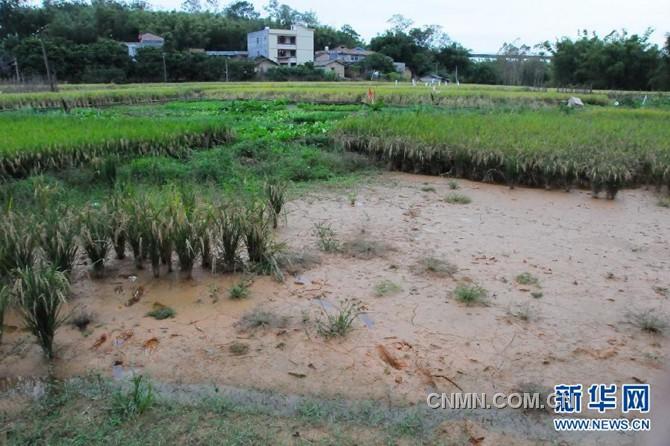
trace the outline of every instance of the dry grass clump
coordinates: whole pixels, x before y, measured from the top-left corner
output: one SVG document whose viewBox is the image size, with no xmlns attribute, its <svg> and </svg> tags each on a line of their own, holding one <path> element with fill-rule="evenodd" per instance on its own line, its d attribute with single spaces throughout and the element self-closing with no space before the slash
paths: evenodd
<svg viewBox="0 0 670 446">
<path fill-rule="evenodd" d="M 339 252 L 341 249 L 341 245 L 336 233 L 329 224 L 323 223 L 316 223 L 314 226 L 313 233 L 317 239 L 317 245 L 321 251 L 329 253 Z"/>
<path fill-rule="evenodd" d="M 421 258 L 413 268 L 414 271 L 421 274 L 429 274 L 434 276 L 443 278 L 446 277 L 453 277 L 458 271 L 458 267 L 447 261 L 431 256 Z"/>
<path fill-rule="evenodd" d="M 243 315 L 238 323 L 238 327 L 243 331 L 259 329 L 271 329 L 284 328 L 288 326 L 289 318 L 283 315 L 279 315 L 273 312 L 259 308 L 255 308 L 254 310 Z"/>
<path fill-rule="evenodd" d="M 446 196 L 444 200 L 446 203 L 453 204 L 467 204 L 471 203 L 472 200 L 467 196 L 463 194 L 459 193 L 451 193 Z"/>
<path fill-rule="evenodd" d="M 402 289 L 401 286 L 389 280 L 384 280 L 374 285 L 374 293 L 377 297 L 381 297 L 396 294 L 403 290 Z"/>
<path fill-rule="evenodd" d="M 283 251 L 277 254 L 277 263 L 280 268 L 287 271 L 290 275 L 296 275 L 313 268 L 321 264 L 321 257 L 316 253 L 304 250 L 302 251 Z"/>
<path fill-rule="evenodd" d="M 668 328 L 669 324 L 665 315 L 655 310 L 650 309 L 646 310 L 632 311 L 626 315 L 626 318 L 629 323 L 643 331 L 654 334 L 663 334 Z"/>
<path fill-rule="evenodd" d="M 342 252 L 352 257 L 367 260 L 383 256 L 393 249 L 389 244 L 375 239 L 369 238 L 365 231 L 361 231 L 356 235 L 342 244 Z"/>
<path fill-rule="evenodd" d="M 516 282 L 521 285 L 533 285 L 538 286 L 539 284 L 539 279 L 528 272 L 524 272 L 516 276 L 515 279 Z"/>
</svg>

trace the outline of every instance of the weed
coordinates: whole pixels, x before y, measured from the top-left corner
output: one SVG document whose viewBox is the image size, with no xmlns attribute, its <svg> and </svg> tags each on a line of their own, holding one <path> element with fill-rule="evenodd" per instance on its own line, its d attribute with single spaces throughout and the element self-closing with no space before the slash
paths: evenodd
<svg viewBox="0 0 670 446">
<path fill-rule="evenodd" d="M 252 330 L 262 328 L 264 329 L 269 328 L 283 328 L 287 326 L 288 322 L 288 318 L 285 316 L 280 316 L 269 311 L 257 308 L 243 315 L 239 322 L 239 327 L 243 330 Z"/>
<path fill-rule="evenodd" d="M 663 334 L 668 327 L 668 322 L 664 315 L 660 314 L 657 310 L 649 310 L 633 311 L 628 313 L 626 317 L 629 323 L 642 330 L 643 331 L 655 334 Z"/>
<path fill-rule="evenodd" d="M 401 287 L 395 283 L 389 280 L 384 280 L 374 285 L 374 291 L 376 296 L 381 297 L 398 293 L 398 292 L 403 291 Z"/>
<path fill-rule="evenodd" d="M 126 392 L 119 390 L 113 394 L 111 411 L 113 415 L 119 422 L 135 418 L 150 409 L 155 404 L 155 397 L 152 384 L 142 375 L 134 375 L 131 380 L 131 388 Z"/>
<path fill-rule="evenodd" d="M 212 301 L 214 303 L 218 302 L 220 296 L 220 292 L 221 290 L 219 286 L 215 284 L 212 284 L 208 285 L 208 295 L 209 297 Z"/>
<path fill-rule="evenodd" d="M 363 231 L 351 239 L 345 242 L 342 246 L 342 251 L 352 257 L 368 260 L 374 258 L 383 256 L 392 249 L 388 244 L 377 240 L 367 238 L 365 232 Z"/>
<path fill-rule="evenodd" d="M 357 193 L 356 191 L 352 191 L 348 193 L 348 199 L 350 206 L 354 207 L 356 205 L 357 199 Z"/>
<path fill-rule="evenodd" d="M 448 186 L 450 190 L 458 190 L 460 187 L 459 183 L 455 180 L 454 181 L 453 179 L 448 181 Z"/>
<path fill-rule="evenodd" d="M 322 317 L 316 321 L 317 325 L 317 332 L 325 338 L 344 337 L 352 328 L 353 321 L 363 312 L 363 306 L 360 301 L 353 299 L 345 299 L 340 305 L 333 315 L 322 308 Z"/>
<path fill-rule="evenodd" d="M 532 292 L 531 293 L 531 297 L 536 298 L 534 299 L 539 299 L 543 297 L 543 292 L 538 291 L 534 291 Z"/>
<path fill-rule="evenodd" d="M 307 251 L 294 252 L 282 252 L 277 255 L 277 263 L 279 267 L 286 270 L 289 274 L 296 275 L 312 268 L 321 263 L 320 255 Z"/>
<path fill-rule="evenodd" d="M 329 253 L 339 252 L 341 248 L 336 232 L 332 229 L 330 225 L 323 223 L 315 223 L 313 233 L 318 238 L 317 243 L 320 250 Z"/>
<path fill-rule="evenodd" d="M 53 343 L 55 332 L 68 318 L 62 312 L 62 307 L 65 302 L 69 287 L 69 283 L 65 275 L 52 266 L 36 265 L 32 267 L 20 268 L 16 271 L 17 279 L 14 289 L 14 295 L 24 322 L 26 326 L 34 336 L 36 336 L 47 358 L 53 359 Z"/>
<path fill-rule="evenodd" d="M 429 256 L 420 259 L 413 269 L 420 273 L 427 273 L 439 277 L 451 277 L 457 273 L 458 269 L 456 266 L 447 261 L 435 257 Z"/>
<path fill-rule="evenodd" d="M 472 200 L 467 196 L 463 194 L 454 192 L 449 194 L 445 197 L 444 201 L 450 204 L 467 204 L 471 203 Z"/>
<path fill-rule="evenodd" d="M 421 191 L 424 192 L 430 192 L 435 193 L 436 191 L 435 187 L 431 186 L 423 186 L 422 188 L 421 186 Z"/>
<path fill-rule="evenodd" d="M 486 304 L 488 292 L 479 285 L 462 283 L 457 286 L 453 293 L 456 299 L 460 302 L 469 306 L 478 305 L 484 305 Z"/>
<path fill-rule="evenodd" d="M 174 309 L 170 307 L 166 306 L 159 305 L 155 305 L 153 310 L 147 313 L 146 316 L 151 317 L 157 320 L 162 320 L 175 317 L 176 313 Z"/>
<path fill-rule="evenodd" d="M 515 280 L 518 284 L 523 285 L 539 285 L 539 281 L 537 277 L 533 276 L 532 274 L 528 272 L 524 272 L 516 276 Z"/>
<path fill-rule="evenodd" d="M 418 438 L 423 434 L 426 428 L 425 425 L 425 417 L 418 411 L 413 411 L 405 415 L 391 425 L 391 432 L 397 435 Z"/>
<path fill-rule="evenodd" d="M 230 288 L 229 293 L 229 297 L 236 300 L 239 299 L 244 299 L 249 296 L 250 288 L 251 284 L 253 283 L 251 278 L 243 278 L 236 284 Z"/>
<path fill-rule="evenodd" d="M 249 350 L 249 346 L 247 344 L 235 341 L 235 342 L 231 343 L 229 347 L 229 349 L 230 353 L 234 355 L 239 356 L 247 354 Z"/>
<path fill-rule="evenodd" d="M 666 208 L 670 208 L 670 197 L 666 196 L 667 197 L 662 197 L 658 199 L 657 204 L 658 206 Z"/>
<path fill-rule="evenodd" d="M 96 319 L 93 313 L 85 311 L 81 311 L 70 318 L 70 324 L 75 327 L 81 331 L 83 331 Z"/>
<path fill-rule="evenodd" d="M 510 308 L 508 312 L 510 316 L 514 317 L 524 322 L 530 321 L 534 316 L 534 312 L 529 305 L 519 305 L 515 307 Z"/>
</svg>

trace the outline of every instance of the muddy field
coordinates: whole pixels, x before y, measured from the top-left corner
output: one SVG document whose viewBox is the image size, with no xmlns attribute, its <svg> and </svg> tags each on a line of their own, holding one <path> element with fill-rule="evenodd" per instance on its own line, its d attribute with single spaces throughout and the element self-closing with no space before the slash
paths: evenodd
<svg viewBox="0 0 670 446">
<path fill-rule="evenodd" d="M 667 394 L 668 338 L 645 332 L 630 322 L 630 313 L 653 309 L 657 314 L 670 314 L 670 222 L 668 210 L 657 206 L 654 194 L 643 190 L 623 190 L 615 201 L 595 200 L 585 191 L 561 192 L 520 189 L 459 181 L 459 191 L 450 190 L 447 179 L 400 174 L 387 174 L 358 190 L 313 192 L 289 203 L 278 234 L 289 250 L 310 262 L 295 263 L 283 284 L 266 277 L 254 279 L 248 299 L 231 300 L 227 293 L 240 277 L 197 271 L 192 282 L 173 277 L 154 280 L 148 271 L 137 273 L 130 260 L 113 263 L 105 280 L 91 280 L 83 266 L 74 282 L 71 308 L 93 314 L 93 320 L 84 331 L 68 325 L 56 333 L 54 372 L 59 378 L 95 372 L 116 378 L 138 370 L 159 381 L 190 384 L 201 383 L 274 390 L 286 393 L 382 400 L 395 404 L 424 404 L 427 392 L 504 392 L 550 388 L 557 383 L 650 382 L 655 395 Z M 19 328 L 17 316 L 10 313 L 0 353 L 0 377 L 46 376 L 48 366 L 32 336 Z M 332 313 L 346 297 L 361 300 L 365 310 L 346 339 L 325 340 L 317 334 L 316 323 L 325 311 Z M 340 242 L 368 248 L 361 255 L 319 253 L 313 227 L 318 223 L 329 223 Z M 459 303 L 451 293 L 459 283 L 475 282 L 489 292 L 484 304 L 469 306 Z M 424 267 L 428 257 L 447 261 L 458 269 L 450 274 L 437 274 Z M 156 303 L 176 309 L 176 317 L 160 321 L 144 316 Z M 455 191 L 472 199 L 470 204 L 449 204 L 444 198 Z M 516 277 L 526 272 L 538 283 L 519 284 Z M 140 300 L 128 306 L 133 294 Z M 255 321 L 264 311 L 260 328 Z"/>
</svg>

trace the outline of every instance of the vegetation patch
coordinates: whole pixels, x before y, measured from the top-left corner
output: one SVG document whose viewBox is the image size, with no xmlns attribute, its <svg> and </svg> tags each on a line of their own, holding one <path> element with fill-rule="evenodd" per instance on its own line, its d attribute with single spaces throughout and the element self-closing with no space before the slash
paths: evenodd
<svg viewBox="0 0 670 446">
<path fill-rule="evenodd" d="M 353 329 L 352 324 L 363 311 L 363 306 L 360 301 L 353 299 L 345 299 L 336 309 L 329 311 L 322 307 L 322 316 L 316 321 L 317 332 L 325 338 L 344 337 Z"/>
<path fill-rule="evenodd" d="M 403 290 L 402 289 L 401 286 L 389 280 L 384 280 L 374 285 L 374 292 L 377 297 L 381 297 L 396 294 Z"/>
<path fill-rule="evenodd" d="M 482 287 L 476 284 L 462 283 L 457 286 L 453 292 L 453 294 L 456 300 L 468 306 L 485 305 L 487 304 L 488 292 Z"/>
<path fill-rule="evenodd" d="M 472 200 L 467 196 L 463 194 L 454 192 L 447 195 L 444 199 L 444 201 L 450 204 L 467 204 L 471 203 Z"/>
<path fill-rule="evenodd" d="M 155 308 L 146 314 L 148 317 L 152 317 L 158 320 L 162 320 L 170 318 L 174 318 L 176 314 L 176 311 L 170 307 L 158 304 L 154 304 Z"/>
</svg>

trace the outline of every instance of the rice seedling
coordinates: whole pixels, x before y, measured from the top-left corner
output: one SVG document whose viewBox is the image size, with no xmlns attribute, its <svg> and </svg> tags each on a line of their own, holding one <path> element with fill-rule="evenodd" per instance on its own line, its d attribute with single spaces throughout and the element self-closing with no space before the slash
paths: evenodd
<svg viewBox="0 0 670 446">
<path fill-rule="evenodd" d="M 170 307 L 161 305 L 159 306 L 155 306 L 155 308 L 147 313 L 146 316 L 151 317 L 157 320 L 162 320 L 175 317 L 176 313 L 174 309 Z"/>
<path fill-rule="evenodd" d="M 353 323 L 356 319 L 364 310 L 363 304 L 359 301 L 354 299 L 344 299 L 333 313 L 329 312 L 322 306 L 322 317 L 316 321 L 316 328 L 318 333 L 326 339 L 337 337 L 344 337 L 351 331 Z"/>
<path fill-rule="evenodd" d="M 13 292 L 19 311 L 27 328 L 37 339 L 47 358 L 53 358 L 53 341 L 56 330 L 68 319 L 62 312 L 69 288 L 69 283 L 65 275 L 52 266 L 34 265 L 34 266 L 16 269 L 16 281 Z"/>
<path fill-rule="evenodd" d="M 72 271 L 79 249 L 77 238 L 79 232 L 79 228 L 77 220 L 71 213 L 68 212 L 63 215 L 52 215 L 46 219 L 40 226 L 39 230 L 40 238 L 40 244 L 42 248 L 46 259 L 60 271 L 67 274 Z"/>
<path fill-rule="evenodd" d="M 482 287 L 474 284 L 462 283 L 457 286 L 454 291 L 453 294 L 458 301 L 468 306 L 481 305 L 485 305 L 486 303 L 488 292 Z"/>
<path fill-rule="evenodd" d="M 81 216 L 81 233 L 80 235 L 83 246 L 91 262 L 93 272 L 96 277 L 102 277 L 104 273 L 105 260 L 110 248 L 111 227 L 108 209 L 103 206 L 97 206 L 91 205 L 83 210 Z"/>
<path fill-rule="evenodd" d="M 38 236 L 33 229 L 33 223 L 26 221 L 28 217 L 8 211 L 3 216 L 0 226 L 0 277 L 5 276 L 10 276 L 15 269 L 29 267 L 33 265 L 36 255 L 39 240 Z"/>
<path fill-rule="evenodd" d="M 180 270 L 187 280 L 192 279 L 192 271 L 196 260 L 201 250 L 201 246 L 196 225 L 192 220 L 188 218 L 185 212 L 180 212 L 175 218 L 173 234 L 174 240 L 174 246 L 179 262 Z"/>
<path fill-rule="evenodd" d="M 217 269 L 226 272 L 235 272 L 240 266 L 241 262 L 239 252 L 243 235 L 243 221 L 239 209 L 235 206 L 222 206 L 217 209 L 214 227 L 215 234 L 214 238 L 220 257 L 217 263 Z"/>
<path fill-rule="evenodd" d="M 200 244 L 201 260 L 201 265 L 203 269 L 211 269 L 213 265 L 212 240 L 212 230 L 214 213 L 214 209 L 210 206 L 205 206 L 197 209 L 196 216 L 194 214 L 196 230 Z"/>
<path fill-rule="evenodd" d="M 273 244 L 271 228 L 271 217 L 268 216 L 271 212 L 264 204 L 254 203 L 247 207 L 242 228 L 249 261 L 255 264 L 260 265 L 271 260 L 273 249 Z"/>
<path fill-rule="evenodd" d="M 471 203 L 472 200 L 467 196 L 463 194 L 459 193 L 450 193 L 445 197 L 444 201 L 450 204 L 467 204 Z"/>
<path fill-rule="evenodd" d="M 110 201 L 110 211 L 111 239 L 113 248 L 117 259 L 121 260 L 125 259 L 126 253 L 126 243 L 128 236 L 128 216 L 124 209 L 121 197 L 117 194 L 115 194 Z"/>
<path fill-rule="evenodd" d="M 272 226 L 275 230 L 278 226 L 278 220 L 286 200 L 286 192 L 287 188 L 286 184 L 274 182 L 267 182 L 265 186 L 265 192 L 271 212 Z"/>
<path fill-rule="evenodd" d="M 229 297 L 235 300 L 244 299 L 249 296 L 250 288 L 253 282 L 251 278 L 247 277 L 244 277 L 237 282 L 234 286 L 230 288 L 229 293 Z"/>
<path fill-rule="evenodd" d="M 437 277 L 453 277 L 458 271 L 458 267 L 445 260 L 430 256 L 427 257 L 421 258 L 413 268 L 413 270 L 419 273 L 433 275 Z"/>
<path fill-rule="evenodd" d="M 629 323 L 643 331 L 654 334 L 663 334 L 667 329 L 669 324 L 665 315 L 655 310 L 649 310 L 631 311 L 626 316 L 626 318 Z"/>
<path fill-rule="evenodd" d="M 316 223 L 314 226 L 313 232 L 317 239 L 317 243 L 320 250 L 329 253 L 339 252 L 341 250 L 341 246 L 336 233 L 329 224 L 323 223 Z"/>
<path fill-rule="evenodd" d="M 112 397 L 111 413 L 114 418 L 118 418 L 117 423 L 138 417 L 151 408 L 155 402 L 155 397 L 152 384 L 142 375 L 134 375 L 131 379 L 131 387 L 128 391 L 119 390 L 114 393 Z"/>
<path fill-rule="evenodd" d="M 374 285 L 374 292 L 377 297 L 381 297 L 396 294 L 403 289 L 397 284 L 389 280 L 384 280 Z"/>
</svg>

